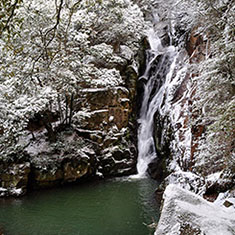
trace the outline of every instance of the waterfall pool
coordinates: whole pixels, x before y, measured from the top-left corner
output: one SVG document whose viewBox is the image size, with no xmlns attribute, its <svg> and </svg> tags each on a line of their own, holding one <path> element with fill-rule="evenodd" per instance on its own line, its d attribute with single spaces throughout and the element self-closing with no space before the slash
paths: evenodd
<svg viewBox="0 0 235 235">
<path fill-rule="evenodd" d="M 158 221 L 159 213 L 159 203 L 155 200 L 154 191 L 157 185 L 156 181 L 147 178 L 139 179 L 120 178 L 83 184 L 68 186 L 61 188 L 33 192 L 21 198 L 0 199 L 0 234 L 9 235 L 144 235 L 153 234 L 154 230 L 146 226 Z"/>
</svg>

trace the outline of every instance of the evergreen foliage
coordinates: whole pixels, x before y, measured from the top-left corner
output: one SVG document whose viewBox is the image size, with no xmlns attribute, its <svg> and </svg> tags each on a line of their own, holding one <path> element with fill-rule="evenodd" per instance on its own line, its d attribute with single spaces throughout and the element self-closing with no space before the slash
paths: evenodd
<svg viewBox="0 0 235 235">
<path fill-rule="evenodd" d="M 29 120 L 40 114 L 45 121 L 47 111 L 60 113 L 61 122 L 71 123 L 72 115 L 76 116 L 72 109 L 71 99 L 77 102 L 79 91 L 83 85 L 83 80 L 92 87 L 107 86 L 114 86 L 122 80 L 118 66 L 127 63 L 127 59 L 120 54 L 120 47 L 125 45 L 135 56 L 137 52 L 139 43 L 143 35 L 144 20 L 139 7 L 128 0 L 73 0 L 69 1 L 63 0 L 50 1 L 42 0 L 15 1 L 5 0 L 0 2 L 1 14 L 5 16 L 0 18 L 0 54 L 0 156 L 4 157 L 10 149 L 18 149 L 20 137 L 28 134 L 27 127 Z M 52 130 L 49 126 L 47 130 Z"/>
<path fill-rule="evenodd" d="M 235 134 L 234 130 L 235 120 L 235 62 L 235 34 L 234 13 L 235 8 L 234 1 L 204 1 L 198 0 L 198 10 L 200 14 L 198 15 L 200 26 L 197 31 L 206 39 L 207 45 L 206 58 L 201 63 L 199 69 L 199 76 L 195 78 L 197 84 L 196 101 L 194 107 L 200 115 L 197 120 L 197 124 L 205 125 L 206 130 L 199 144 L 199 149 L 196 169 L 199 169 L 202 164 L 208 169 L 201 169 L 204 172 L 210 173 L 210 168 L 211 162 L 217 166 L 217 170 L 226 168 L 228 174 L 234 173 L 234 169 L 235 157 L 234 153 L 235 145 L 234 140 Z"/>
</svg>

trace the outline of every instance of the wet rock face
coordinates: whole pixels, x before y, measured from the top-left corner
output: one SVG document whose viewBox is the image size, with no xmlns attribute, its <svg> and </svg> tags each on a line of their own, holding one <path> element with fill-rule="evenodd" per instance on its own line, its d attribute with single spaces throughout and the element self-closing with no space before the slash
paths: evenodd
<svg viewBox="0 0 235 235">
<path fill-rule="evenodd" d="M 149 172 L 152 177 L 162 180 L 170 174 L 178 171 L 191 172 L 197 176 L 205 179 L 206 189 L 204 188 L 204 193 L 208 195 L 211 194 L 217 194 L 221 191 L 225 191 L 231 188 L 234 184 L 234 176 L 227 174 L 228 169 L 226 157 L 218 157 L 217 162 L 204 161 L 203 157 L 199 156 L 199 141 L 205 133 L 207 128 L 207 124 L 195 122 L 199 115 L 198 111 L 194 108 L 197 101 L 195 97 L 197 92 L 197 84 L 194 77 L 199 75 L 189 71 L 185 62 L 188 58 L 189 63 L 198 63 L 204 60 L 207 42 L 201 37 L 196 34 L 196 29 L 193 29 L 188 35 L 188 39 L 183 50 L 180 51 L 180 55 L 177 59 L 177 69 L 174 70 L 168 90 L 160 109 L 155 115 L 154 134 L 157 157 L 149 166 Z"/>
<path fill-rule="evenodd" d="M 157 156 L 157 157 L 154 161 L 149 164 L 148 172 L 149 174 L 153 179 L 162 180 L 169 175 L 170 171 L 166 168 L 172 158 L 172 152 L 170 146 L 171 146 L 171 142 L 174 138 L 173 134 L 173 130 L 167 116 L 161 116 L 158 112 L 155 114 L 154 131 L 154 137 Z"/>
</svg>

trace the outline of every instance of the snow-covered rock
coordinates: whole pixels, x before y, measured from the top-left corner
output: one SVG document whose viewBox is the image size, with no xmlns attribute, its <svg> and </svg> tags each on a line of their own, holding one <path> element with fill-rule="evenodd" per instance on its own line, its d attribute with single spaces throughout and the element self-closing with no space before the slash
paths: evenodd
<svg viewBox="0 0 235 235">
<path fill-rule="evenodd" d="M 172 184 L 177 185 L 185 189 L 193 192 L 197 194 L 202 195 L 205 193 L 206 189 L 205 181 L 204 178 L 197 175 L 191 172 L 187 172 L 180 170 L 177 171 L 172 173 L 167 177 L 166 177 L 157 190 L 157 192 L 163 192 L 168 185 Z"/>
<path fill-rule="evenodd" d="M 6 168 L 6 164 L 0 163 L 0 197 L 10 195 L 14 196 L 18 196 L 23 195 L 26 191 L 27 186 L 28 182 L 28 176 L 31 170 L 31 166 L 29 162 L 26 162 L 22 163 L 9 163 L 7 167 Z"/>
<path fill-rule="evenodd" d="M 166 189 L 163 196 L 164 202 L 160 219 L 156 230 L 154 235 L 175 235 L 180 234 L 194 235 L 198 234 L 211 235 L 231 235 L 235 234 L 235 211 L 233 208 L 229 208 L 221 207 L 214 203 L 208 202 L 198 195 L 195 194 L 176 185 L 170 184 Z"/>
</svg>

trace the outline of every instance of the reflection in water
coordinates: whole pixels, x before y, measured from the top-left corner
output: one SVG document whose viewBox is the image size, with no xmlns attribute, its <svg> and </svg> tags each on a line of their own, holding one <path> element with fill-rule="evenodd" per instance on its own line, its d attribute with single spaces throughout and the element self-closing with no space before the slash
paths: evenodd
<svg viewBox="0 0 235 235">
<path fill-rule="evenodd" d="M 133 234 L 138 235 L 153 234 L 153 230 L 150 230 L 145 224 L 150 224 L 154 221 L 157 221 L 159 215 L 158 206 L 154 198 L 153 192 L 156 187 L 156 182 L 150 179 L 138 179 L 122 178 L 118 179 L 68 187 L 68 188 L 48 190 L 41 192 L 35 192 L 21 199 L 0 199 L 0 228 L 3 227 L 6 235 L 49 235 L 66 234 L 71 235 L 75 234 L 84 235 L 129 235 Z"/>
</svg>

